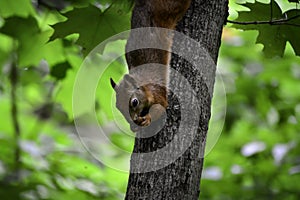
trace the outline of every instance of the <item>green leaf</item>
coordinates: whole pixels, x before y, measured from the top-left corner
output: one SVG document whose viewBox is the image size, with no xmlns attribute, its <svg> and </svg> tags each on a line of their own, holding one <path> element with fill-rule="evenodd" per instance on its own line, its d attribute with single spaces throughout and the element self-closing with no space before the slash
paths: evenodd
<svg viewBox="0 0 300 200">
<path fill-rule="evenodd" d="M 60 63 L 52 67 L 50 72 L 51 76 L 55 77 L 58 80 L 64 79 L 66 76 L 67 71 L 72 68 L 70 64 L 68 63 L 70 62 L 63 62 L 65 63 Z"/>
<path fill-rule="evenodd" d="M 8 60 L 12 51 L 13 43 L 13 39 L 5 35 L 1 34 L 0 35 L 0 66 L 0 76 L 3 72 L 2 68 L 3 68 L 5 64 Z"/>
<path fill-rule="evenodd" d="M 32 14 L 34 14 L 34 10 L 31 3 L 31 0 L 13 0 L 15 1 L 9 0 L 1 0 L 0 7 L 0 16 L 5 18 L 7 17 L 14 16 L 27 17 Z"/>
<path fill-rule="evenodd" d="M 33 83 L 36 84 L 41 84 L 42 82 L 42 77 L 40 73 L 36 67 L 31 67 L 27 68 L 24 68 L 24 70 L 20 70 L 20 83 L 21 83 L 23 87 Z"/>
<path fill-rule="evenodd" d="M 296 54 L 300 56 L 300 43 L 299 39 L 300 31 L 300 17 L 295 17 L 299 15 L 299 10 L 290 10 L 283 14 L 281 13 L 281 9 L 275 1 L 272 8 L 272 21 L 285 18 L 286 15 L 287 19 L 292 19 L 287 22 L 278 24 L 274 23 L 266 24 L 267 23 L 261 24 L 257 23 L 249 24 L 234 24 L 233 27 L 238 29 L 249 30 L 258 30 L 259 32 L 256 43 L 260 43 L 264 45 L 263 51 L 267 57 L 282 56 L 285 50 L 286 43 L 290 42 Z M 252 11 L 243 11 L 239 12 L 239 16 L 237 21 L 242 22 L 259 22 L 263 21 L 266 22 L 270 20 L 271 13 L 270 8 L 270 4 L 265 4 L 257 2 L 253 4 L 249 3 L 242 4 L 250 9 Z"/>
<path fill-rule="evenodd" d="M 134 4 L 134 0 L 112 0 L 112 3 L 110 8 L 115 10 L 120 14 L 125 14 L 131 11 L 132 8 Z"/>
<path fill-rule="evenodd" d="M 50 66 L 52 66 L 58 63 L 61 63 L 66 61 L 66 51 L 68 50 L 65 45 L 64 45 L 62 41 L 58 40 L 56 41 L 50 42 L 45 45 L 43 49 L 43 57 L 47 62 Z"/>
<path fill-rule="evenodd" d="M 63 108 L 63 109 L 67 114 L 69 119 L 73 119 L 72 99 L 73 91 L 73 87 L 74 83 L 76 80 L 76 76 L 78 72 L 80 65 L 81 61 L 82 63 L 82 58 L 76 55 L 72 54 L 71 54 L 69 55 L 68 56 L 68 61 L 71 65 L 72 67 L 71 69 L 67 71 L 67 75 L 64 79 L 60 81 L 61 83 L 61 87 L 59 91 L 57 92 L 56 97 L 56 102 L 60 104 Z"/>
<path fill-rule="evenodd" d="M 18 54 L 18 64 L 23 67 L 33 65 L 37 65 L 43 57 L 43 49 L 50 35 L 50 31 L 46 31 L 42 32 L 39 28 L 36 19 L 32 17 L 23 18 L 21 17 L 10 17 L 5 20 L 5 24 L 0 30 L 0 32 L 9 36 L 17 40 L 18 42 L 17 52 Z"/>
<path fill-rule="evenodd" d="M 77 8 L 64 14 L 68 19 L 67 21 L 58 23 L 52 26 L 55 30 L 54 34 L 51 36 L 50 40 L 53 40 L 57 38 L 63 38 L 71 34 L 75 33 L 79 33 L 79 38 L 77 43 L 83 47 L 83 54 L 86 55 L 95 47 L 106 39 L 125 30 L 129 29 L 129 13 L 123 13 L 118 9 L 114 6 L 109 7 L 108 9 L 103 12 L 95 6 L 90 5 L 90 6 L 83 8 Z"/>
<path fill-rule="evenodd" d="M 283 33 L 283 37 L 285 33 L 288 36 L 286 37 L 287 41 L 289 41 L 293 48 L 296 54 L 296 55 L 300 56 L 300 42 L 299 38 L 300 32 L 300 20 L 299 11 L 299 10 L 294 9 L 294 10 L 287 11 L 286 13 L 288 17 L 289 18 L 296 17 L 294 16 L 299 16 L 299 17 L 295 18 L 294 19 L 289 21 L 290 24 L 294 24 L 292 25 L 294 26 L 290 25 L 291 26 L 285 25 L 285 26 L 287 30 Z"/>
</svg>

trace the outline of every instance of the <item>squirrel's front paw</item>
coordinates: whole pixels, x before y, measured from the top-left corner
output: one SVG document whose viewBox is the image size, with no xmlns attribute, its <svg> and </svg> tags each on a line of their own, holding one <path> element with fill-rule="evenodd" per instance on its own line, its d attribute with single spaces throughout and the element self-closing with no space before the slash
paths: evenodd
<svg viewBox="0 0 300 200">
<path fill-rule="evenodd" d="M 149 114 L 142 117 L 139 117 L 134 121 L 137 125 L 142 126 L 149 126 L 151 122 L 151 118 Z"/>
<path fill-rule="evenodd" d="M 143 117 L 142 118 L 143 122 L 142 120 L 141 126 L 149 126 L 151 122 L 151 118 L 149 114 Z"/>
</svg>

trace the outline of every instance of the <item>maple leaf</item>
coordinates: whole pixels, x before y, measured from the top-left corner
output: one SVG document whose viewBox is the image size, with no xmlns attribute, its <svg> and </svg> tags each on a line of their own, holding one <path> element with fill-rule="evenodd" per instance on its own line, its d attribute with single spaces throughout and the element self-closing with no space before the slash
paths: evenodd
<svg viewBox="0 0 300 200">
<path fill-rule="evenodd" d="M 300 44 L 299 40 L 300 30 L 300 21 L 299 10 L 290 10 L 282 14 L 281 10 L 276 1 L 272 6 L 272 15 L 271 13 L 270 4 L 266 4 L 258 2 L 254 3 L 246 3 L 241 5 L 248 7 L 251 11 L 243 11 L 239 12 L 239 16 L 237 21 L 242 22 L 256 22 L 258 23 L 246 24 L 234 24 L 233 27 L 238 29 L 247 30 L 257 30 L 259 33 L 256 42 L 264 45 L 263 52 L 265 53 L 266 57 L 283 56 L 285 48 L 287 42 L 290 42 L 295 51 L 296 55 L 300 56 Z M 283 19 L 291 19 L 286 21 L 279 22 L 277 21 Z M 266 23 L 259 23 L 264 22 Z"/>
<path fill-rule="evenodd" d="M 103 12 L 98 8 L 92 5 L 88 5 L 90 6 L 82 8 L 77 8 L 64 14 L 64 16 L 68 18 L 66 22 L 61 22 L 52 26 L 55 30 L 54 34 L 51 36 L 50 41 L 59 38 L 63 38 L 69 35 L 74 33 L 78 33 L 79 37 L 76 43 L 83 47 L 83 53 L 85 56 L 94 48 L 99 44 L 108 38 L 123 31 L 128 30 L 130 26 L 130 16 L 129 12 L 120 12 L 116 7 L 112 6 L 107 9 Z"/>
</svg>

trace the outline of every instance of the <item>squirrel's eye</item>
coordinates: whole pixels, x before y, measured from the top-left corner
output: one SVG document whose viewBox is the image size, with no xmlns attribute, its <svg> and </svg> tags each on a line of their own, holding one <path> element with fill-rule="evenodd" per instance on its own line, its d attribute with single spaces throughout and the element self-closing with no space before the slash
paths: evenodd
<svg viewBox="0 0 300 200">
<path fill-rule="evenodd" d="M 132 108 L 133 107 L 134 107 L 138 106 L 139 102 L 137 98 L 133 98 L 131 101 Z"/>
</svg>

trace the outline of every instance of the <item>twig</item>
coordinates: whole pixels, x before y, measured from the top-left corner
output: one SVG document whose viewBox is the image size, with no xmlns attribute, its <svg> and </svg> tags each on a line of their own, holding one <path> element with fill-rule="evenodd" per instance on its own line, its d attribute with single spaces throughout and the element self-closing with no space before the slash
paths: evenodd
<svg viewBox="0 0 300 200">
<path fill-rule="evenodd" d="M 299 17 L 300 17 L 300 15 L 298 15 L 288 18 L 278 19 L 274 19 L 266 21 L 253 21 L 243 22 L 228 20 L 226 21 L 233 24 L 248 25 L 253 25 L 262 24 L 279 25 L 285 24 L 288 25 L 292 25 L 299 26 L 296 24 L 291 24 L 286 22 L 288 22 Z"/>
<path fill-rule="evenodd" d="M 15 140 L 15 146 L 14 151 L 15 149 L 14 156 L 14 162 L 15 166 L 14 166 L 17 180 L 19 178 L 20 160 L 21 152 L 19 144 L 20 139 L 20 135 L 21 131 L 20 132 L 20 127 L 18 119 L 18 114 L 17 99 L 16 94 L 18 79 L 18 70 L 16 65 L 14 61 L 11 67 L 10 75 L 11 91 L 11 115 L 13 124 Z"/>
</svg>

